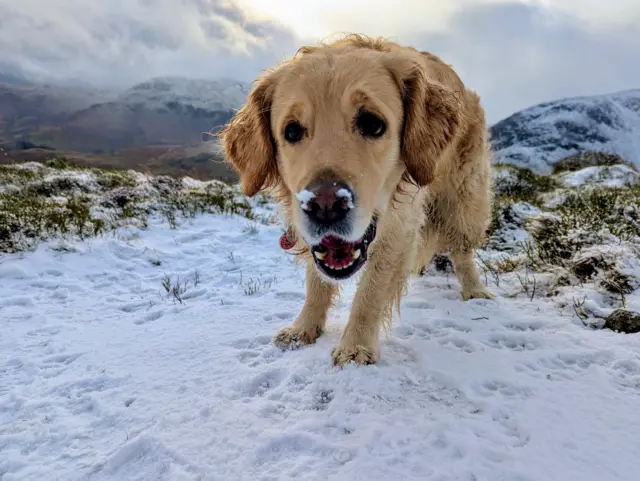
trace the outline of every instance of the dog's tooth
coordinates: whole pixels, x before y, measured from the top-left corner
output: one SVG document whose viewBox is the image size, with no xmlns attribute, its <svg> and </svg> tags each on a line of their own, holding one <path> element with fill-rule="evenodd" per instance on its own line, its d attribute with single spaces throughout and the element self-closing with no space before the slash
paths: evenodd
<svg viewBox="0 0 640 481">
<path fill-rule="evenodd" d="M 361 250 L 358 248 L 353 251 L 353 256 L 354 260 L 356 260 L 360 258 L 361 254 Z"/>
<path fill-rule="evenodd" d="M 324 260 L 325 256 L 326 258 L 326 253 L 324 253 L 317 251 L 319 252 L 315 252 L 315 256 L 317 259 Z"/>
</svg>

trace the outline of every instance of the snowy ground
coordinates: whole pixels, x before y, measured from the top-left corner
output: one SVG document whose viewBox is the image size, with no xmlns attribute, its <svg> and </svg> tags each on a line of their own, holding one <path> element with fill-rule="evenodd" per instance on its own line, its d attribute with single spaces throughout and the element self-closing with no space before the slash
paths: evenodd
<svg viewBox="0 0 640 481">
<path fill-rule="evenodd" d="M 152 218 L 149 227 L 76 242 L 47 242 L 34 252 L 0 255 L 0 480 L 5 481 L 160 481 L 275 480 L 602 481 L 636 481 L 640 467 L 640 335 L 588 329 L 579 321 L 570 305 L 560 309 L 557 300 L 509 296 L 509 279 L 493 288 L 498 301 L 460 301 L 456 277 L 432 270 L 414 281 L 390 336 L 382 339 L 381 360 L 374 366 L 332 368 L 330 354 L 346 322 L 355 282 L 349 283 L 340 305 L 330 315 L 328 331 L 314 346 L 284 353 L 269 343 L 273 334 L 294 319 L 304 300 L 304 273 L 279 246 L 280 227 L 252 223 L 243 217 L 206 214 L 184 222 L 179 229 L 170 229 L 166 222 Z M 640 307 L 638 291 L 627 299 L 630 306 Z M 182 286 L 172 296 L 163 286 Z"/>
</svg>

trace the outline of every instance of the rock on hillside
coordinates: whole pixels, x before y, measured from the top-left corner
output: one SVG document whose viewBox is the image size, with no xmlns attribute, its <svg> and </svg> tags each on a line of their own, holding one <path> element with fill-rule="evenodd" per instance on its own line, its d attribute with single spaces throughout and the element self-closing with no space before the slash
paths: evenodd
<svg viewBox="0 0 640 481">
<path fill-rule="evenodd" d="M 497 162 L 509 163 L 528 168 L 540 174 L 550 174 L 556 162 L 568 156 L 589 150 L 615 154 L 640 167 L 640 89 L 604 95 L 568 98 L 537 105 L 516 113 L 492 126 L 490 130 Z"/>
</svg>

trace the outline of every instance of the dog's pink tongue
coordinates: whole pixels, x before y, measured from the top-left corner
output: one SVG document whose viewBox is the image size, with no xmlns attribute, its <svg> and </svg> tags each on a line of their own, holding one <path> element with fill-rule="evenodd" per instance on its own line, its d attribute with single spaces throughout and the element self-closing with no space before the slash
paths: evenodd
<svg viewBox="0 0 640 481">
<path fill-rule="evenodd" d="M 321 245 L 329 249 L 329 250 L 343 248 L 351 248 L 352 244 L 345 241 L 339 238 L 331 236 L 327 236 L 322 239 Z"/>
<path fill-rule="evenodd" d="M 325 238 L 321 241 L 321 245 L 327 248 L 327 251 L 324 260 L 326 264 L 333 268 L 343 268 L 349 265 L 353 259 L 353 244 L 345 241 L 341 239 L 329 236 Z"/>
</svg>

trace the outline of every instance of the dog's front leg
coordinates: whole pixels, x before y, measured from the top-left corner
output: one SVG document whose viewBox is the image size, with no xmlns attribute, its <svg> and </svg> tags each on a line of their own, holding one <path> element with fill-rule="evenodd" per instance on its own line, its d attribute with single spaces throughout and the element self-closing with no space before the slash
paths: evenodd
<svg viewBox="0 0 640 481">
<path fill-rule="evenodd" d="M 321 279 L 312 259 L 308 259 L 306 269 L 306 298 L 302 310 L 293 324 L 280 330 L 274 338 L 274 343 L 280 348 L 295 348 L 300 346 L 314 343 L 321 334 L 325 326 L 328 312 L 338 291 L 338 287 Z"/>
<path fill-rule="evenodd" d="M 359 365 L 375 363 L 379 355 L 379 335 L 381 326 L 386 317 L 391 315 L 391 308 L 394 301 L 398 300 L 402 293 L 410 268 L 408 262 L 412 254 L 412 250 L 394 247 L 391 241 L 380 245 L 376 252 L 369 261 L 355 295 L 349 321 L 345 329 L 339 346 L 332 351 L 332 357 L 335 365 L 342 366 L 352 361 Z"/>
</svg>

